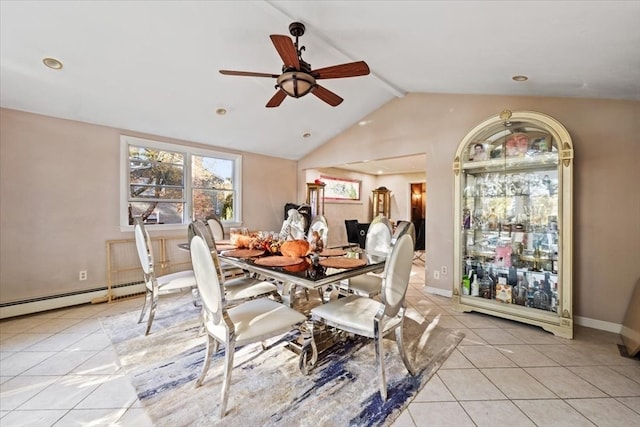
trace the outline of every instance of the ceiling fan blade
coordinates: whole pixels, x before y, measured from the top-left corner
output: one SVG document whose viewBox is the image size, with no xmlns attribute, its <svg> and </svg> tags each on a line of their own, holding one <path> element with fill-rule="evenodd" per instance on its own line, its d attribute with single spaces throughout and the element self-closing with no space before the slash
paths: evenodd
<svg viewBox="0 0 640 427">
<path fill-rule="evenodd" d="M 219 70 L 220 73 L 224 75 L 240 76 L 261 77 L 266 77 L 277 78 L 278 76 L 279 75 L 273 74 L 264 73 L 250 72 L 241 71 L 225 70 Z"/>
<path fill-rule="evenodd" d="M 367 75 L 371 72 L 365 61 L 356 61 L 358 62 L 347 63 L 323 68 L 311 71 L 311 73 L 315 79 L 325 79 L 340 78 L 362 76 Z"/>
<path fill-rule="evenodd" d="M 325 102 L 334 107 L 342 103 L 343 99 L 336 94 L 320 85 L 316 85 L 316 86 L 312 91 L 313 94 Z"/>
<path fill-rule="evenodd" d="M 270 108 L 279 106 L 286 97 L 288 95 L 281 89 L 280 88 L 268 102 L 266 105 L 267 108 Z"/>
<path fill-rule="evenodd" d="M 270 37 L 278 53 L 283 61 L 285 68 L 295 68 L 296 70 L 300 70 L 300 65 L 296 48 L 293 43 L 290 37 L 283 35 L 271 35 Z"/>
</svg>

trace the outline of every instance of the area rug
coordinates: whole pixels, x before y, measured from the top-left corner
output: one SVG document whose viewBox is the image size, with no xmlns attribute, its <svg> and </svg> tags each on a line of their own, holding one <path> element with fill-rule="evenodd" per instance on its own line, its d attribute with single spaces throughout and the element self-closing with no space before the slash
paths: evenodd
<svg viewBox="0 0 640 427">
<path fill-rule="evenodd" d="M 286 347 L 288 340 L 295 338 L 296 331 L 271 340 L 266 351 L 258 344 L 241 347 L 236 350 L 226 416 L 218 418 L 223 367 L 223 350 L 216 353 L 202 387 L 194 388 L 203 364 L 205 349 L 203 336 L 199 336 L 199 310 L 191 304 L 190 294 L 159 303 L 151 334 L 144 337 L 144 323 L 137 324 L 138 312 L 102 318 L 102 323 L 147 413 L 157 426 L 384 426 L 390 425 L 443 363 L 465 335 L 440 328 L 411 309 L 406 313 L 404 337 L 407 353 L 418 374 L 412 377 L 405 369 L 393 339 L 384 339 L 385 367 L 387 377 L 388 399 L 381 401 L 373 341 L 365 339 L 346 339 L 321 353 L 318 362 L 309 375 L 303 375 L 298 368 L 298 356 Z"/>
</svg>

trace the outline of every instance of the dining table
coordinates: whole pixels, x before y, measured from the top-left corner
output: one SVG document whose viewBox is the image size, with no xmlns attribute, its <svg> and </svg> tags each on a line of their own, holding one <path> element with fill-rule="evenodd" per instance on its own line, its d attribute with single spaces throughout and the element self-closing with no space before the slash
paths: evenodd
<svg viewBox="0 0 640 427">
<path fill-rule="evenodd" d="M 312 252 L 302 257 L 287 257 L 270 253 L 266 251 L 241 248 L 235 248 L 227 242 L 220 242 L 216 251 L 221 262 L 241 270 L 254 276 L 282 284 L 283 296 L 291 308 L 298 309 L 306 315 L 310 314 L 298 306 L 294 306 L 294 297 L 297 287 L 302 287 L 307 291 L 319 291 L 323 303 L 328 302 L 330 289 L 339 287 L 339 283 L 345 283 L 348 279 L 361 275 L 374 272 L 379 273 L 384 269 L 385 257 L 374 254 L 368 254 L 366 250 L 350 246 L 327 248 L 319 253 Z M 317 363 L 319 354 L 344 338 L 339 331 L 332 330 L 310 319 L 299 327 L 300 335 L 287 343 L 287 347 L 299 355 L 299 369 L 304 374 L 308 374 Z M 188 250 L 188 244 L 179 244 L 181 249 Z"/>
</svg>

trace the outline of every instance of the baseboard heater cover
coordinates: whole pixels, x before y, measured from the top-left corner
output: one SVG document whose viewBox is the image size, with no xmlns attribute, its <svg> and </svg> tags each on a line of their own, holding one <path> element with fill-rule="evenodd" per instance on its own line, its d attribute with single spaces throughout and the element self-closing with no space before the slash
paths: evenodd
<svg viewBox="0 0 640 427">
<path fill-rule="evenodd" d="M 0 319 L 8 318 L 41 312 L 84 304 L 93 303 L 105 302 L 109 301 L 108 289 L 104 287 L 93 289 L 25 300 L 0 304 Z M 111 301 L 137 296 L 145 293 L 145 287 L 143 282 L 137 282 L 120 285 L 112 287 L 110 297 Z"/>
</svg>

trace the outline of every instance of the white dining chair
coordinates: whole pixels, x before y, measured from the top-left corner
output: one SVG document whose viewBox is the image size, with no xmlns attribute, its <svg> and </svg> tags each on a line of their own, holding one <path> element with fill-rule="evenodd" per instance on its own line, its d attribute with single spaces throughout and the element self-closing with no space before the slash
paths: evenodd
<svg viewBox="0 0 640 427">
<path fill-rule="evenodd" d="M 224 228 L 222 223 L 220 219 L 217 215 L 213 214 L 209 214 L 206 218 L 206 222 L 210 229 L 213 236 L 216 241 L 220 241 L 224 240 Z"/>
<path fill-rule="evenodd" d="M 357 295 L 351 295 L 314 307 L 311 311 L 313 320 L 352 334 L 363 336 L 374 339 L 376 362 L 379 373 L 380 392 L 383 402 L 387 397 L 386 378 L 384 364 L 383 337 L 392 331 L 395 331 L 395 340 L 404 365 L 411 375 L 416 374 L 404 350 L 403 337 L 403 326 L 405 310 L 405 298 L 411 271 L 414 245 L 410 235 L 405 234 L 399 237 L 386 259 L 382 282 L 380 301 L 370 298 Z"/>
<path fill-rule="evenodd" d="M 139 259 L 143 272 L 146 292 L 138 323 L 141 323 L 145 316 L 147 304 L 149 306 L 149 310 L 145 335 L 149 334 L 154 319 L 159 297 L 161 294 L 189 290 L 196 291 L 196 281 L 192 270 L 187 270 L 164 275 L 156 276 L 154 259 L 151 241 L 147 231 L 140 217 L 134 219 L 134 231 L 136 247 Z M 193 293 L 194 299 L 194 305 L 197 305 L 195 293 Z"/>
<path fill-rule="evenodd" d="M 382 215 L 378 215 L 371 223 L 366 234 L 365 247 L 365 254 L 371 264 L 384 261 L 391 249 L 392 229 L 388 219 Z M 379 275 L 381 271 L 369 273 L 348 279 L 347 283 L 339 285 L 339 290 L 341 294 L 353 294 L 370 297 L 378 295 L 381 291 L 382 279 Z"/>
<path fill-rule="evenodd" d="M 288 332 L 306 320 L 305 316 L 298 312 L 279 303 L 267 298 L 254 299 L 229 308 L 226 304 L 225 297 L 218 279 L 218 275 L 208 247 L 200 236 L 194 236 L 190 243 L 192 261 L 198 288 L 202 299 L 204 324 L 207 335 L 205 358 L 201 373 L 196 382 L 196 387 L 200 386 L 203 382 L 209 369 L 213 353 L 217 352 L 220 343 L 225 347 L 224 369 L 219 418 L 225 415 L 232 374 L 235 349 L 241 346 L 266 340 Z"/>
<path fill-rule="evenodd" d="M 245 275 L 238 277 L 228 278 L 225 273 L 226 269 L 222 264 L 218 256 L 215 240 L 206 223 L 197 219 L 189 225 L 189 234 L 191 239 L 196 235 L 201 237 L 206 243 L 217 271 L 219 275 L 218 280 L 223 287 L 225 295 L 225 299 L 228 304 L 237 304 L 250 299 L 269 296 L 278 301 L 282 301 L 281 295 L 279 294 L 277 286 L 273 283 Z"/>
</svg>

